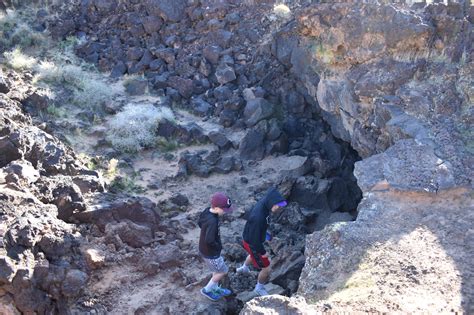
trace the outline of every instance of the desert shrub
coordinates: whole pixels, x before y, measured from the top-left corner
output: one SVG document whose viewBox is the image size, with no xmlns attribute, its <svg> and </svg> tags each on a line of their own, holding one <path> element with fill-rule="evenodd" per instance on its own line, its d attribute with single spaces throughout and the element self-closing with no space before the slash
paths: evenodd
<svg viewBox="0 0 474 315">
<path fill-rule="evenodd" d="M 174 140 L 169 140 L 163 137 L 157 137 L 156 141 L 155 142 L 156 146 L 162 151 L 164 152 L 168 152 L 173 151 L 179 148 L 179 144 L 178 141 Z"/>
<path fill-rule="evenodd" d="M 28 25 L 24 24 L 20 24 L 14 31 L 12 35 L 10 40 L 11 42 L 11 46 L 15 46 L 24 49 L 35 46 L 41 46 L 45 40 L 45 36 L 42 34 L 31 29 Z"/>
<path fill-rule="evenodd" d="M 125 106 L 123 110 L 112 118 L 109 124 L 109 132 L 108 139 L 116 149 L 125 152 L 136 152 L 148 147 L 152 147 L 155 143 L 156 139 L 156 131 L 159 121 L 163 119 L 174 120 L 173 114 L 169 108 L 157 108 L 150 104 L 142 104 L 138 105 L 130 104 Z"/>
<path fill-rule="evenodd" d="M 278 17 L 283 18 L 287 18 L 292 15 L 291 14 L 290 8 L 287 5 L 283 4 L 276 4 L 274 7 L 273 11 Z"/>
<path fill-rule="evenodd" d="M 33 30 L 25 21 L 25 16 L 20 15 L 17 11 L 11 10 L 7 10 L 7 12 L 0 12 L 0 50 L 7 50 L 13 47 L 18 47 L 24 50 L 31 47 L 47 46 L 47 38 L 43 33 Z"/>
<path fill-rule="evenodd" d="M 83 108 L 96 109 L 106 101 L 111 99 L 120 92 L 114 85 L 110 85 L 102 80 L 98 79 L 96 74 L 84 70 L 79 66 L 70 64 L 61 67 L 54 63 L 49 61 L 43 61 L 36 68 L 37 74 L 35 80 L 44 82 L 50 84 L 54 84 L 69 87 L 72 91 L 72 103 Z"/>
<path fill-rule="evenodd" d="M 117 176 L 112 181 L 108 187 L 109 191 L 113 193 L 125 192 L 128 193 L 142 193 L 146 191 L 143 187 L 135 183 L 133 176 L 132 178 L 125 176 Z"/>
<path fill-rule="evenodd" d="M 97 108 L 106 101 L 111 99 L 117 92 L 111 86 L 100 80 L 91 78 L 89 79 L 84 79 L 77 87 L 74 91 L 73 103 L 80 107 L 87 108 Z"/>
<path fill-rule="evenodd" d="M 67 53 L 69 52 L 73 52 L 74 47 L 79 44 L 80 44 L 81 41 L 76 37 L 74 36 L 68 36 L 67 38 L 60 42 L 59 41 L 58 48 L 62 51 Z"/>
<path fill-rule="evenodd" d="M 29 70 L 33 69 L 36 64 L 37 64 L 37 60 L 23 53 L 20 48 L 17 47 L 11 51 L 5 52 L 4 55 L 7 64 L 12 68 L 16 70 L 25 70 L 29 69 Z"/>
<path fill-rule="evenodd" d="M 66 116 L 66 114 L 63 108 L 59 107 L 58 106 L 53 104 L 54 105 L 49 105 L 46 109 L 46 113 L 51 116 L 58 117 L 58 118 Z"/>
</svg>

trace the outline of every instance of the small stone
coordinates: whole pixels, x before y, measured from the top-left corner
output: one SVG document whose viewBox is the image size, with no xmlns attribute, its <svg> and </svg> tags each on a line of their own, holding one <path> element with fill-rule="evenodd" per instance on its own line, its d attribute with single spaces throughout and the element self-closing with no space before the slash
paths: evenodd
<svg viewBox="0 0 474 315">
<path fill-rule="evenodd" d="M 189 199 L 184 195 L 180 193 L 176 193 L 178 194 L 173 195 L 170 199 L 171 202 L 178 206 L 185 206 L 189 205 Z"/>
<path fill-rule="evenodd" d="M 244 118 L 247 126 L 251 127 L 255 125 L 262 120 L 263 120 L 272 116 L 274 112 L 273 105 L 264 99 L 262 98 L 256 98 L 248 101 L 244 110 Z"/>
<path fill-rule="evenodd" d="M 200 98 L 196 98 L 191 101 L 192 109 L 192 111 L 196 114 L 200 116 L 207 116 L 212 110 L 212 105 Z"/>
<path fill-rule="evenodd" d="M 84 254 L 87 264 L 90 269 L 98 269 L 102 267 L 104 265 L 105 261 L 105 256 L 102 251 L 96 249 L 90 248 L 85 250 Z"/>
<path fill-rule="evenodd" d="M 203 49 L 203 55 L 206 59 L 208 61 L 212 64 L 218 64 L 220 56 L 220 54 L 222 50 L 219 46 L 208 46 Z"/>
<path fill-rule="evenodd" d="M 216 75 L 217 81 L 221 84 L 225 84 L 235 80 L 237 78 L 233 68 L 227 64 L 223 64 L 218 67 L 216 71 Z"/>
<path fill-rule="evenodd" d="M 219 147 L 219 149 L 224 150 L 226 150 L 230 148 L 232 144 L 230 140 L 221 132 L 217 131 L 211 131 L 208 136 L 212 143 L 213 143 Z"/>
</svg>

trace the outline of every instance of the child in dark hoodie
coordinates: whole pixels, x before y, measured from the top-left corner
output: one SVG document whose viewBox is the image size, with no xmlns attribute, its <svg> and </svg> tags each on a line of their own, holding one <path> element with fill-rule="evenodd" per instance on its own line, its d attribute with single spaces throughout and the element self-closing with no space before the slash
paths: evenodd
<svg viewBox="0 0 474 315">
<path fill-rule="evenodd" d="M 201 293 L 213 301 L 216 301 L 223 296 L 227 296 L 231 294 L 230 290 L 222 288 L 217 284 L 221 281 L 228 272 L 228 268 L 221 255 L 222 245 L 220 237 L 219 224 L 219 216 L 221 216 L 225 213 L 230 213 L 233 209 L 231 201 L 224 193 L 218 192 L 211 197 L 211 207 L 204 210 L 200 215 L 198 224 L 201 229 L 199 243 L 199 250 L 201 255 L 212 273 L 212 277 L 207 285 L 201 289 Z"/>
<path fill-rule="evenodd" d="M 238 273 L 249 273 L 249 265 L 253 264 L 254 267 L 260 270 L 257 283 L 254 292 L 260 296 L 269 295 L 265 289 L 264 285 L 268 280 L 271 270 L 270 265 L 270 261 L 263 244 L 268 237 L 267 230 L 271 213 L 276 213 L 281 208 L 287 205 L 287 203 L 281 194 L 275 188 L 271 188 L 266 194 L 252 209 L 249 214 L 244 228 L 243 237 L 243 248 L 247 251 L 248 255 L 243 265 L 236 269 Z"/>
</svg>

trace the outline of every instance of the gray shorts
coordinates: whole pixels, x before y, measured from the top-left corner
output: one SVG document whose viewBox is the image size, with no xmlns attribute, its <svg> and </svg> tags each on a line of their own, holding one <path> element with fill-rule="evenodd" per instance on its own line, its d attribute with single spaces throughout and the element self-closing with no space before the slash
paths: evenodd
<svg viewBox="0 0 474 315">
<path fill-rule="evenodd" d="M 226 265 L 222 256 L 219 257 L 215 259 L 211 259 L 203 257 L 203 259 L 208 266 L 211 272 L 222 273 L 227 273 L 229 269 L 227 265 Z"/>
</svg>

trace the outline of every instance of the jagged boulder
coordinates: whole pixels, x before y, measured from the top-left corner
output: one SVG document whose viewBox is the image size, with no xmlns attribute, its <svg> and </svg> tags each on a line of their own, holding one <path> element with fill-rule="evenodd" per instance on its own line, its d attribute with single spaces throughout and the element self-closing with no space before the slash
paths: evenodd
<svg viewBox="0 0 474 315">
<path fill-rule="evenodd" d="M 142 247 L 151 243 L 153 239 L 153 233 L 150 227 L 142 225 L 137 224 L 129 220 L 124 219 L 117 223 L 110 223 L 105 226 L 105 235 L 117 235 L 120 237 L 121 241 L 130 246 L 137 248 Z"/>
<path fill-rule="evenodd" d="M 37 182 L 38 194 L 44 203 L 50 203 L 56 205 L 58 212 L 58 218 L 67 221 L 76 212 L 84 211 L 86 208 L 82 194 L 79 188 L 70 177 L 62 176 L 56 176 L 54 177 L 42 178 Z"/>
<path fill-rule="evenodd" d="M 182 20 L 185 16 L 185 11 L 187 2 L 184 0 L 148 0 L 146 6 L 149 16 L 158 16 L 162 18 L 166 21 L 174 22 L 178 22 Z"/>
<path fill-rule="evenodd" d="M 208 135 L 210 141 L 219 147 L 219 149 L 225 150 L 229 149 L 232 145 L 231 141 L 229 140 L 225 134 L 221 131 L 211 131 Z"/>
<path fill-rule="evenodd" d="M 159 226 L 159 214 L 155 212 L 156 208 L 155 204 L 147 198 L 141 197 L 118 196 L 114 194 L 102 194 L 97 196 L 96 204 L 89 206 L 87 210 L 85 211 L 74 214 L 73 218 L 79 222 L 96 224 L 103 232 L 107 224 L 119 223 L 125 220 L 131 221 L 135 224 L 149 228 L 153 232 L 157 231 Z"/>
<path fill-rule="evenodd" d="M 25 185 L 29 185 L 36 182 L 40 177 L 39 172 L 34 168 L 30 162 L 22 160 L 12 162 L 4 168 L 5 178 L 6 182 L 13 183 L 17 183 Z"/>
<path fill-rule="evenodd" d="M 262 98 L 256 98 L 248 101 L 245 107 L 244 112 L 244 117 L 247 127 L 251 127 L 255 125 L 262 120 L 266 119 L 272 116 L 274 109 L 272 104 Z"/>
<path fill-rule="evenodd" d="M 80 270 L 74 269 L 70 269 L 66 274 L 66 276 L 61 286 L 61 291 L 64 296 L 69 297 L 76 297 L 80 295 L 84 289 L 88 278 L 87 274 Z"/>
<path fill-rule="evenodd" d="M 265 152 L 264 139 L 265 135 L 264 132 L 258 129 L 254 128 L 247 131 L 246 135 L 242 139 L 239 146 L 239 155 L 241 159 L 246 160 L 259 160 L 263 158 Z"/>
<path fill-rule="evenodd" d="M 2 70 L 0 70 L 0 93 L 7 94 L 10 90 L 9 86 L 6 81 L 3 74 Z"/>
</svg>

